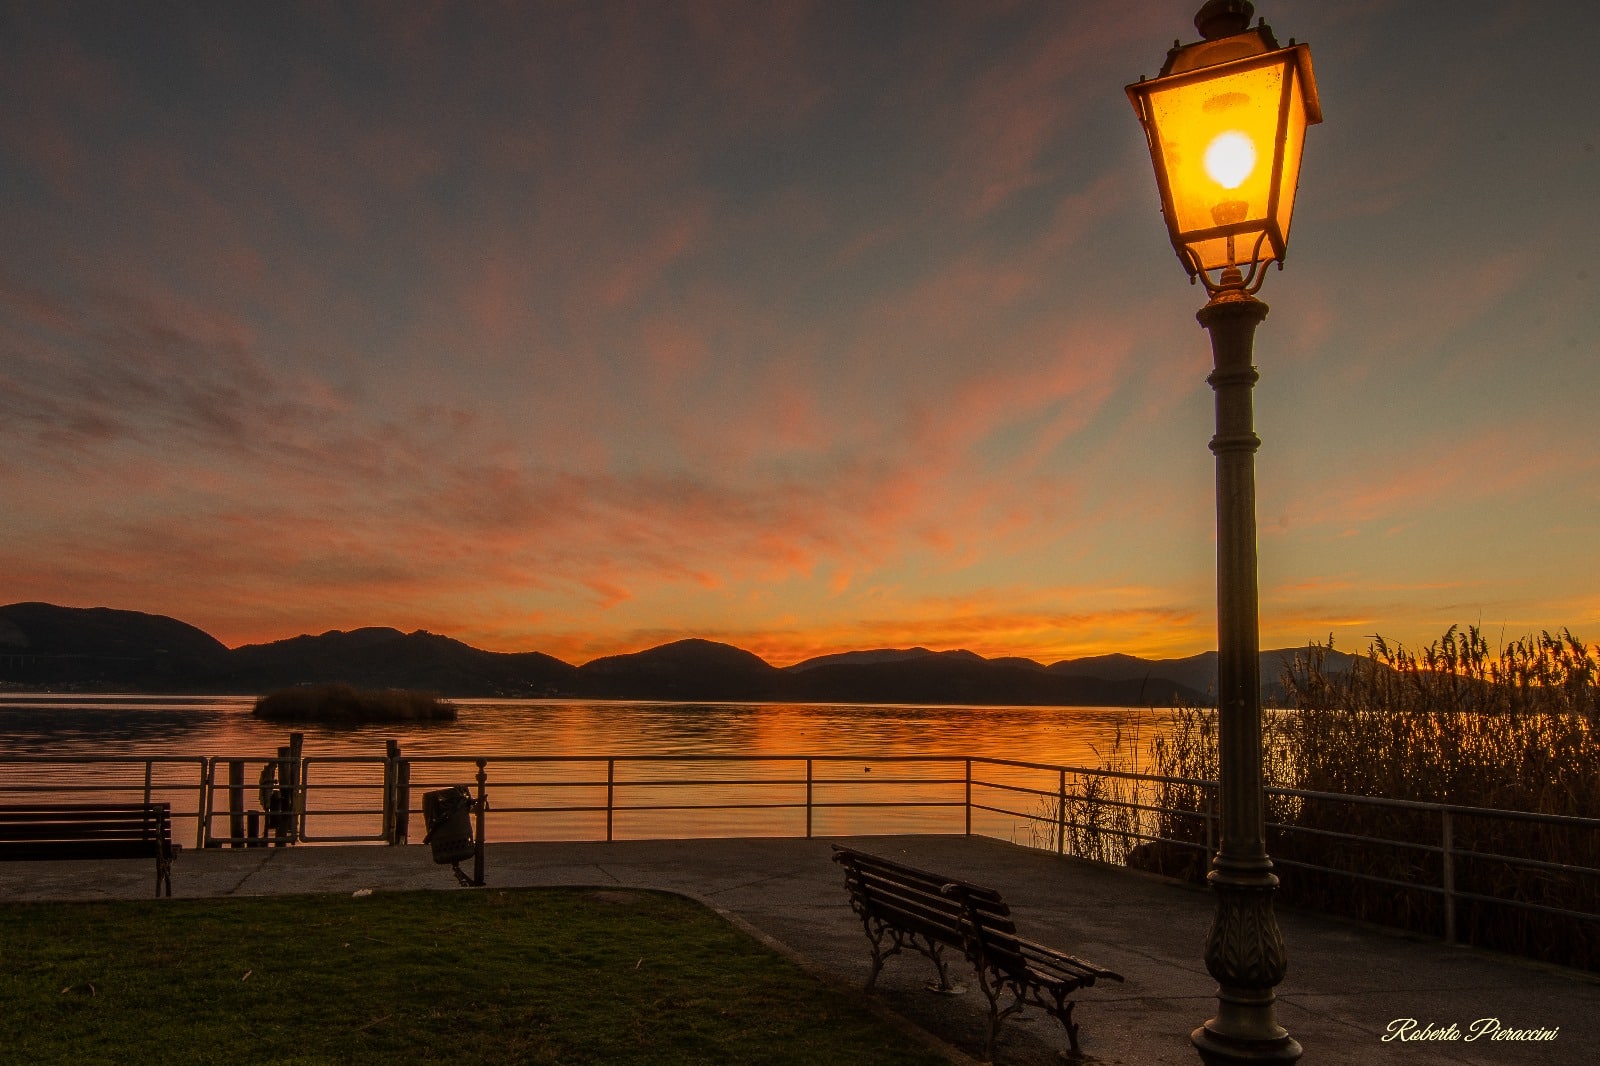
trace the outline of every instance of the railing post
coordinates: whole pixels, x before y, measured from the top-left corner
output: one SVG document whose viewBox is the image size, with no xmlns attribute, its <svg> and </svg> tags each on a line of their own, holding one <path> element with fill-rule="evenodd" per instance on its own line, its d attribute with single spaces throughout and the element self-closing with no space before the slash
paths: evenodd
<svg viewBox="0 0 1600 1066">
<path fill-rule="evenodd" d="M 606 841 L 611 842 L 614 838 L 614 801 L 615 779 L 615 758 L 607 759 L 606 825 Z"/>
<path fill-rule="evenodd" d="M 211 816 L 214 806 L 214 783 L 215 761 L 200 757 L 199 794 L 197 798 L 197 828 L 196 849 L 203 849 L 207 846 L 210 829 Z"/>
<path fill-rule="evenodd" d="M 1210 790 L 1204 790 L 1203 816 L 1207 863 L 1216 851 L 1214 795 Z"/>
<path fill-rule="evenodd" d="M 386 754 L 383 771 L 383 785 L 382 814 L 383 834 L 386 844 L 393 846 L 398 843 L 396 832 L 397 822 L 396 810 L 399 745 L 397 740 L 390 738 L 386 740 Z"/>
<path fill-rule="evenodd" d="M 808 757 L 805 761 L 806 769 L 805 794 L 806 798 L 805 815 L 806 838 L 810 839 L 813 835 L 813 759 Z"/>
<path fill-rule="evenodd" d="M 1065 855 L 1065 838 L 1066 818 L 1065 814 L 1066 798 L 1066 769 L 1061 769 L 1059 773 L 1057 825 L 1057 845 L 1058 855 Z"/>
<path fill-rule="evenodd" d="M 410 759 L 400 758 L 397 766 L 395 816 L 396 814 L 395 843 L 401 845 L 408 843 L 409 823 L 409 801 L 411 768 Z"/>
<path fill-rule="evenodd" d="M 1453 854 L 1453 823 L 1450 810 L 1446 808 L 1441 810 L 1442 848 L 1442 884 L 1444 895 L 1444 939 L 1446 944 L 1455 944 L 1456 907 Z"/>
<path fill-rule="evenodd" d="M 972 760 L 969 756 L 965 761 L 965 835 L 972 836 Z"/>
</svg>

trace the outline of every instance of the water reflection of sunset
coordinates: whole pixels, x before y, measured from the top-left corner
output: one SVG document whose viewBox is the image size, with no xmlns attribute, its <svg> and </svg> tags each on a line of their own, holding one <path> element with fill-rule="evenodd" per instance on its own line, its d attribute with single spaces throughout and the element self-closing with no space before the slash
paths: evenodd
<svg viewBox="0 0 1600 1066">
<path fill-rule="evenodd" d="M 980 757 L 1094 767 L 1111 755 L 1120 731 L 1126 757 L 1140 756 L 1162 723 L 1156 712 L 1117 708 L 945 707 L 616 703 L 462 701 L 457 721 L 425 725 L 302 729 L 309 785 L 338 792 L 338 808 L 369 813 L 345 819 L 314 818 L 313 839 L 375 832 L 386 740 L 394 737 L 413 764 L 413 803 L 425 789 L 474 782 L 476 758 L 486 758 L 500 837 L 551 839 L 603 837 L 608 790 L 617 806 L 755 805 L 755 810 L 633 812 L 619 816 L 619 835 L 790 834 L 804 832 L 806 795 L 815 801 L 814 833 L 874 831 L 891 824 L 905 830 L 958 831 L 965 759 Z M 145 757 L 161 757 L 154 774 L 155 794 L 186 814 L 192 837 L 199 775 L 208 758 L 245 759 L 252 805 L 258 772 L 289 738 L 284 726 L 251 717 L 248 698 L 182 701 L 97 699 L 81 708 L 64 698 L 0 697 L 0 762 L 6 762 L 5 789 L 116 787 L 124 797 L 142 792 Z M 1055 772 L 989 767 L 987 778 L 1053 790 Z M 894 810 L 831 809 L 830 805 L 887 800 L 934 805 Z M 69 765 L 15 762 L 21 756 L 135 761 Z M 111 714 L 120 721 L 115 738 L 104 743 L 92 726 Z M 586 814 L 536 810 L 546 808 L 592 808 Z"/>
</svg>

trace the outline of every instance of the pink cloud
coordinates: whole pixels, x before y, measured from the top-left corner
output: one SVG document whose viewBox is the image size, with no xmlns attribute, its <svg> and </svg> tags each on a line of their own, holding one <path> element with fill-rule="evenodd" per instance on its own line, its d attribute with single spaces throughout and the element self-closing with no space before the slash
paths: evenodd
<svg viewBox="0 0 1600 1066">
<path fill-rule="evenodd" d="M 1413 521 L 1433 507 L 1515 499 L 1541 490 L 1541 486 L 1579 482 L 1600 467 L 1600 460 L 1549 441 L 1548 427 L 1537 419 L 1475 433 L 1464 439 L 1442 439 L 1413 445 L 1415 456 L 1401 463 L 1363 467 L 1317 483 L 1314 492 L 1298 494 L 1288 501 L 1283 522 L 1263 528 L 1263 534 L 1280 535 L 1292 530 L 1301 535 L 1317 530 L 1368 529 L 1398 520 Z M 1541 455 L 1537 463 L 1519 462 L 1517 456 Z"/>
</svg>

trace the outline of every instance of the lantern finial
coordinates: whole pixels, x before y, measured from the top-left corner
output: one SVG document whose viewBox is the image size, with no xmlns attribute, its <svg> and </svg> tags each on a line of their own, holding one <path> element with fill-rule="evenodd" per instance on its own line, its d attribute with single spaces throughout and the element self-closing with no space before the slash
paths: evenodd
<svg viewBox="0 0 1600 1066">
<path fill-rule="evenodd" d="M 1253 4 L 1247 0 L 1208 0 L 1193 19 L 1195 26 L 1205 40 L 1213 40 L 1243 32 L 1247 29 L 1254 11 Z"/>
</svg>

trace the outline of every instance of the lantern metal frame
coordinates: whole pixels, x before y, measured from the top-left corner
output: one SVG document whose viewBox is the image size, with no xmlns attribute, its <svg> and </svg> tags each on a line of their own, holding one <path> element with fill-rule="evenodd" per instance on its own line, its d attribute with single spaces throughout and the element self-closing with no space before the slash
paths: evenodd
<svg viewBox="0 0 1600 1066">
<path fill-rule="evenodd" d="M 1299 159 L 1293 160 L 1295 181 L 1287 186 L 1284 180 L 1292 94 L 1298 91 L 1306 128 L 1323 121 L 1308 45 L 1292 41 L 1281 47 L 1264 20 L 1254 27 L 1241 30 L 1236 23 L 1223 25 L 1230 31 L 1187 46 L 1176 42 L 1157 77 L 1127 85 L 1124 89 L 1139 119 L 1150 152 L 1170 240 L 1192 283 L 1201 282 L 1211 296 L 1227 290 L 1260 291 L 1267 265 L 1275 262 L 1281 270 L 1287 251 L 1288 233 L 1298 181 Z M 1172 180 L 1151 99 L 1154 93 L 1217 81 L 1271 67 L 1285 69 L 1276 110 L 1267 199 L 1263 210 L 1244 220 L 1201 227 L 1181 228 Z M 1226 239 L 1230 260 L 1224 265 L 1207 267 L 1194 247 L 1201 242 Z M 1234 240 L 1253 238 L 1247 257 L 1234 255 Z M 1294 150 L 1303 151 L 1303 135 Z M 1288 197 L 1287 213 L 1280 210 Z M 1210 270 L 1220 271 L 1213 281 Z"/>
</svg>

